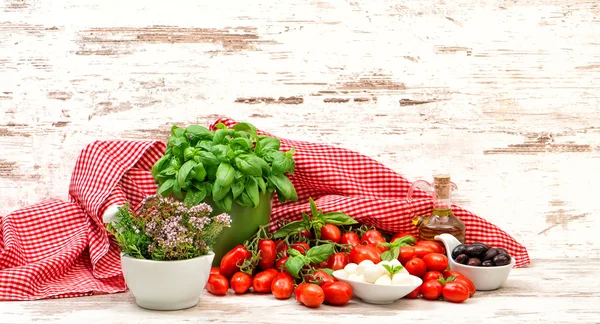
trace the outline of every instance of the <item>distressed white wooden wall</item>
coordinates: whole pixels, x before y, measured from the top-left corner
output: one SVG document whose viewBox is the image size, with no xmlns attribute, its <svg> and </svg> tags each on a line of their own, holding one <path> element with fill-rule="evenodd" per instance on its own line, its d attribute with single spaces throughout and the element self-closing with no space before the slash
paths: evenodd
<svg viewBox="0 0 600 324">
<path fill-rule="evenodd" d="M 600 171 L 600 6 L 597 0 L 437 0 L 373 1 L 311 0 L 219 1 L 73 1 L 1 0 L 0 11 L 0 216 L 47 198 L 66 199 L 70 173 L 80 149 L 95 139 L 166 139 L 171 125 L 206 124 L 222 115 L 249 122 L 280 136 L 331 143 L 370 155 L 411 180 L 430 179 L 433 172 L 446 170 L 460 187 L 456 202 L 507 230 L 528 247 L 533 261 L 551 258 L 600 258 L 600 245 L 597 241 Z"/>
</svg>

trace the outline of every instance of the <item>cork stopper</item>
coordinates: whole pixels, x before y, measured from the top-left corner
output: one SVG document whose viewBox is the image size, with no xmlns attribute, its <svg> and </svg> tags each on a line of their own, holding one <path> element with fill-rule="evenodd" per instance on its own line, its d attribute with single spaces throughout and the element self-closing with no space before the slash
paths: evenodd
<svg viewBox="0 0 600 324">
<path fill-rule="evenodd" d="M 434 175 L 434 187 L 435 195 L 436 199 L 450 199 L 451 185 L 450 179 L 450 175 L 444 174 L 437 174 L 439 175 Z"/>
</svg>

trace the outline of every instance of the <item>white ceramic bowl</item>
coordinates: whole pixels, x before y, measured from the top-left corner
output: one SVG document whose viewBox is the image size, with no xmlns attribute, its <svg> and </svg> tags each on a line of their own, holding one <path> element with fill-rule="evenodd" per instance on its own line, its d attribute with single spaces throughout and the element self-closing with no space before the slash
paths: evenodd
<svg viewBox="0 0 600 324">
<path fill-rule="evenodd" d="M 346 279 L 341 273 L 346 271 L 342 269 L 333 272 L 333 275 L 337 280 L 348 283 L 353 289 L 353 294 L 364 302 L 372 304 L 390 304 L 399 299 L 407 295 L 422 284 L 422 280 L 415 276 L 411 276 L 413 279 L 413 283 L 409 285 L 377 285 L 369 283 L 354 281 Z"/>
<path fill-rule="evenodd" d="M 452 234 L 442 234 L 435 237 L 435 239 L 443 242 L 445 246 L 450 269 L 457 271 L 470 279 L 474 284 L 477 290 L 485 291 L 498 289 L 505 283 L 511 270 L 515 264 L 515 260 L 511 257 L 511 263 L 505 266 L 485 267 L 478 267 L 465 265 L 457 263 L 453 260 L 451 254 L 453 249 L 457 246 L 461 244 Z"/>
</svg>

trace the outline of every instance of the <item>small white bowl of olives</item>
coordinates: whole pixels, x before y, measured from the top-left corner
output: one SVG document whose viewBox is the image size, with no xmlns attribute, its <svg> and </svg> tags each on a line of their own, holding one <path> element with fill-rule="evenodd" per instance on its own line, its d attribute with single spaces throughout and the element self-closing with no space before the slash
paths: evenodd
<svg viewBox="0 0 600 324">
<path fill-rule="evenodd" d="M 468 277 L 474 284 L 477 290 L 494 290 L 500 288 L 506 281 L 511 270 L 515 264 L 515 260 L 509 254 L 505 249 L 489 247 L 484 243 L 477 242 L 469 245 L 463 244 L 451 234 L 442 234 L 435 237 L 435 239 L 443 242 L 445 246 L 450 268 Z"/>
</svg>

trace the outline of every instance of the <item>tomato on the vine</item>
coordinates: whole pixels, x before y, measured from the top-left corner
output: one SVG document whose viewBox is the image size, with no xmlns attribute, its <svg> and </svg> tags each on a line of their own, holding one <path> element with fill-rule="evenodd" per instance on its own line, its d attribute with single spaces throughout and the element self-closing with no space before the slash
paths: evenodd
<svg viewBox="0 0 600 324">
<path fill-rule="evenodd" d="M 208 292 L 214 295 L 221 296 L 225 295 L 229 288 L 229 283 L 226 277 L 222 275 L 217 274 L 210 275 L 205 287 Z"/>
<path fill-rule="evenodd" d="M 274 269 L 270 269 L 257 273 L 252 280 L 252 286 L 255 292 L 260 293 L 267 293 L 271 292 L 271 285 L 273 280 L 278 272 L 278 271 Z"/>
<path fill-rule="evenodd" d="M 277 257 L 280 258 L 287 257 L 288 255 L 287 250 L 288 252 L 288 245 L 285 241 L 281 240 L 277 240 L 275 241 L 276 247 Z"/>
<path fill-rule="evenodd" d="M 340 241 L 341 237 L 341 232 L 338 226 L 337 226 L 333 224 L 324 224 L 326 225 L 322 226 L 320 232 L 322 241 L 323 240 L 328 240 L 337 243 Z"/>
<path fill-rule="evenodd" d="M 382 253 L 390 249 L 387 247 L 379 246 L 379 244 L 384 243 L 386 243 L 386 241 L 382 234 L 378 230 L 372 229 L 374 230 L 369 230 L 365 232 L 361 238 L 361 242 L 364 244 L 369 244 L 374 246 L 378 249 L 379 249 Z"/>
<path fill-rule="evenodd" d="M 390 243 L 392 243 L 397 239 L 402 238 L 406 236 L 412 237 L 416 245 L 417 241 L 417 238 L 413 235 L 407 232 L 401 232 L 403 233 L 398 233 L 394 234 L 390 240 Z M 414 245 L 413 243 L 412 245 Z"/>
<path fill-rule="evenodd" d="M 305 278 L 306 282 L 318 284 L 320 286 L 322 286 L 326 284 L 335 282 L 336 281 L 334 277 L 330 275 L 326 272 L 322 270 L 318 270 L 313 273 L 315 274 L 305 276 Z"/>
<path fill-rule="evenodd" d="M 426 240 L 422 240 L 416 243 L 417 246 L 422 246 L 430 248 L 433 251 L 431 252 L 443 254 L 445 253 L 445 248 L 440 243 L 433 241 Z"/>
<path fill-rule="evenodd" d="M 452 276 L 456 277 L 463 276 L 461 273 L 453 270 L 447 270 L 443 272 L 444 279 L 446 279 Z"/>
<path fill-rule="evenodd" d="M 402 265 L 404 265 L 410 260 L 416 257 L 417 257 L 417 255 L 414 247 L 408 246 L 401 246 L 400 248 L 400 252 L 398 258 Z"/>
<path fill-rule="evenodd" d="M 250 259 L 253 255 L 242 245 L 238 245 L 224 255 L 220 263 L 220 274 L 228 278 L 232 276 L 236 272 L 240 270 L 239 268 L 246 259 Z"/>
<path fill-rule="evenodd" d="M 331 256 L 328 260 L 327 267 L 335 271 L 335 270 L 339 270 L 344 269 L 345 266 L 349 263 L 350 263 L 350 256 L 348 253 L 344 252 L 338 252 Z"/>
<path fill-rule="evenodd" d="M 300 296 L 304 288 L 305 287 L 309 284 L 305 282 L 301 282 L 298 286 L 297 285 L 294 292 L 295 298 L 298 302 L 302 304 L 301 299 L 300 301 Z"/>
<path fill-rule="evenodd" d="M 421 293 L 425 299 L 430 300 L 434 300 L 439 299 L 439 298 L 442 294 L 443 287 L 440 281 L 432 279 L 431 279 L 424 282 L 421 287 Z"/>
<path fill-rule="evenodd" d="M 258 266 L 262 269 L 266 270 L 273 267 L 276 260 L 276 243 L 269 239 L 264 240 L 260 240 L 258 244 L 258 249 L 260 257 Z"/>
<path fill-rule="evenodd" d="M 312 308 L 320 306 L 324 301 L 324 292 L 322 288 L 315 284 L 309 283 L 301 289 L 299 296 L 299 301 L 306 306 Z"/>
<path fill-rule="evenodd" d="M 470 294 L 468 286 L 464 283 L 451 281 L 452 282 L 447 282 L 443 285 L 442 294 L 445 300 L 456 303 L 461 303 L 468 299 Z"/>
<path fill-rule="evenodd" d="M 426 255 L 421 259 L 425 262 L 425 263 L 429 271 L 437 271 L 441 272 L 445 271 L 448 267 L 448 260 L 446 256 L 442 254 L 438 253 L 430 253 Z"/>
<path fill-rule="evenodd" d="M 360 239 L 357 233 L 353 232 L 347 232 L 343 234 L 342 234 L 340 239 L 340 243 L 349 245 L 353 246 L 360 245 L 361 243 Z"/>
<path fill-rule="evenodd" d="M 285 266 L 285 262 L 290 258 L 288 256 L 284 256 L 286 257 L 283 257 L 276 262 L 275 269 L 282 272 L 287 271 Z"/>
<path fill-rule="evenodd" d="M 359 264 L 361 262 L 365 260 L 370 260 L 377 265 L 381 260 L 381 251 L 378 249 L 372 246 L 361 245 L 357 245 L 352 249 L 350 253 L 350 257 L 353 263 Z"/>
<path fill-rule="evenodd" d="M 422 259 L 424 256 L 430 253 L 433 253 L 433 250 L 429 247 L 421 245 L 417 245 L 414 247 L 417 257 Z"/>
<path fill-rule="evenodd" d="M 299 236 L 307 239 L 311 239 L 313 238 L 313 234 L 308 230 L 307 229 L 303 229 L 299 232 Z"/>
<path fill-rule="evenodd" d="M 310 246 L 305 242 L 295 242 L 290 245 L 290 248 L 294 249 L 300 252 L 300 253 L 304 255 L 310 248 Z"/>
<path fill-rule="evenodd" d="M 422 259 L 418 258 L 414 258 L 410 260 L 405 264 L 405 266 L 406 270 L 412 275 L 422 278 L 425 273 L 426 273 L 427 269 L 425 262 Z"/>
<path fill-rule="evenodd" d="M 443 278 L 443 274 L 441 272 L 437 271 L 429 271 L 423 276 L 422 280 L 425 281 L 431 279 L 438 280 L 436 279 Z"/>
<path fill-rule="evenodd" d="M 236 294 L 243 294 L 247 292 L 251 286 L 252 284 L 252 277 L 248 274 L 244 272 L 236 272 L 232 277 L 230 281 L 230 283 L 231 287 Z"/>
<path fill-rule="evenodd" d="M 289 273 L 285 272 L 279 272 L 274 278 L 271 284 L 271 289 L 272 293 L 276 299 L 286 299 L 290 298 L 294 290 L 294 282 L 292 277 Z"/>
<path fill-rule="evenodd" d="M 346 304 L 352 298 L 353 292 L 351 287 L 348 283 L 339 281 L 337 282 L 328 283 L 322 286 L 324 293 L 324 297 L 326 302 L 331 305 L 340 306 Z"/>
<path fill-rule="evenodd" d="M 466 277 L 461 275 L 454 278 L 453 282 L 457 282 L 465 284 L 469 289 L 469 297 L 471 297 L 475 294 L 476 290 L 476 288 L 474 284 L 470 279 Z"/>
<path fill-rule="evenodd" d="M 404 298 L 413 299 L 417 299 L 421 292 L 421 286 L 416 287 L 414 290 L 404 297 Z"/>
</svg>

